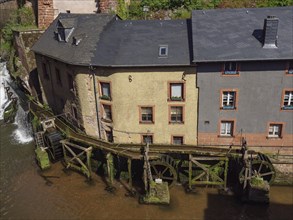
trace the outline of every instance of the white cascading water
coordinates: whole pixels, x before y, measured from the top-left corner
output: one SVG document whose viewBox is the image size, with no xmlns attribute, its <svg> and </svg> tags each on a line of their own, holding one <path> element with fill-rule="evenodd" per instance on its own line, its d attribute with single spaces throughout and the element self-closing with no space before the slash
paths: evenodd
<svg viewBox="0 0 293 220">
<path fill-rule="evenodd" d="M 9 77 L 8 71 L 6 67 L 6 63 L 2 63 L 4 62 L 0 63 L 0 120 L 3 120 L 3 116 L 5 107 L 9 104 L 9 99 L 8 101 L 7 95 L 5 91 L 6 80 L 7 81 L 11 80 L 10 79 L 10 75 Z"/>
<path fill-rule="evenodd" d="M 13 137 L 17 142 L 22 144 L 30 142 L 33 140 L 31 129 L 31 127 L 27 121 L 27 114 L 19 105 L 15 120 L 15 123 L 14 123 L 17 127 L 12 134 Z M 2 62 L 0 62 L 0 120 L 3 120 L 3 116 L 5 107 L 9 104 L 9 101 L 6 94 L 5 88 L 6 82 L 11 80 L 8 71 L 6 67 L 6 63 Z"/>
</svg>

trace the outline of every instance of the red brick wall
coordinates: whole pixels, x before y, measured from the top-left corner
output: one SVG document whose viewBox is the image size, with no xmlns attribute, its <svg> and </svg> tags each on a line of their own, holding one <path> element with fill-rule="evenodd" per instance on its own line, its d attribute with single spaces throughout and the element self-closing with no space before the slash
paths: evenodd
<svg viewBox="0 0 293 220">
<path fill-rule="evenodd" d="M 283 134 L 282 138 L 267 138 L 267 134 L 243 134 L 243 137 L 245 137 L 248 146 L 262 146 L 266 147 L 266 146 L 270 147 L 275 146 L 289 146 L 293 147 L 293 136 L 290 134 Z M 198 145 L 240 145 L 241 135 L 238 135 L 234 137 L 220 137 L 218 133 L 199 133 L 198 136 Z"/>
<path fill-rule="evenodd" d="M 115 11 L 117 7 L 117 0 L 100 0 L 99 3 L 99 12 L 102 13 L 108 13 L 112 11 Z"/>
<path fill-rule="evenodd" d="M 54 19 L 54 13 L 53 4 L 53 0 L 39 0 L 38 3 L 38 27 L 41 28 L 47 28 L 51 23 Z"/>
</svg>

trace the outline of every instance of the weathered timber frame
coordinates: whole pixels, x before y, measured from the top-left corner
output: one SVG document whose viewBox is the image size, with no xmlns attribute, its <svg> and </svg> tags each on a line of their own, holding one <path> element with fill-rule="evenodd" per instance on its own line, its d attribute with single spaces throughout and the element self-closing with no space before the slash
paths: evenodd
<svg viewBox="0 0 293 220">
<path fill-rule="evenodd" d="M 217 156 L 209 157 L 203 157 L 201 156 L 195 157 L 190 154 L 189 155 L 189 177 L 188 186 L 191 190 L 193 185 L 222 185 L 225 189 L 227 185 L 228 160 L 228 157 L 215 157 Z M 219 167 L 223 168 L 224 175 L 222 179 L 221 175 L 214 172 L 213 169 Z M 195 167 L 200 169 L 200 173 L 194 176 L 193 175 L 193 165 L 195 165 Z M 215 161 L 216 163 L 212 165 L 208 166 L 204 162 L 211 161 Z M 205 180 L 201 179 L 205 178 Z"/>
<path fill-rule="evenodd" d="M 60 141 L 62 145 L 64 155 L 64 159 L 65 163 L 67 169 L 71 168 L 75 170 L 79 171 L 85 175 L 89 180 L 91 177 L 91 159 L 92 147 L 85 148 L 75 144 L 69 142 L 65 140 L 61 140 L 63 141 Z M 73 150 L 74 148 L 82 151 L 80 152 L 82 153 L 76 154 Z M 84 156 L 85 154 L 86 158 L 86 162 L 83 162 Z"/>
</svg>

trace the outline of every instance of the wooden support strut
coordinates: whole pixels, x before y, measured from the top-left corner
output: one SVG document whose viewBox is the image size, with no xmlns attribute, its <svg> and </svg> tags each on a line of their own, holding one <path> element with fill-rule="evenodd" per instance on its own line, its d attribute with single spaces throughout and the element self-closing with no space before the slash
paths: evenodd
<svg viewBox="0 0 293 220">
<path fill-rule="evenodd" d="M 130 158 L 126 161 L 128 162 L 128 174 L 129 180 L 128 183 L 131 190 L 132 188 L 132 167 L 131 169 L 132 164 L 132 160 Z"/>
<path fill-rule="evenodd" d="M 92 147 L 86 148 L 85 148 L 69 142 L 67 141 L 61 141 L 63 150 L 65 162 L 66 164 L 66 168 L 72 168 L 77 170 L 81 172 L 86 175 L 89 180 L 91 177 L 91 164 L 90 160 L 92 149 Z M 82 150 L 82 152 L 78 154 L 75 153 L 71 148 L 71 147 L 74 148 L 81 150 Z M 86 164 L 79 158 L 83 155 L 86 154 Z M 75 163 L 73 162 L 77 162 L 77 164 Z M 80 166 L 77 165 L 79 164 Z"/>
<path fill-rule="evenodd" d="M 227 181 L 228 157 L 193 157 L 190 153 L 189 158 L 189 189 L 191 189 L 193 185 L 197 184 L 218 185 L 223 185 L 226 189 Z M 222 179 L 219 175 L 215 174 L 213 174 L 213 169 L 217 167 L 221 167 L 224 165 L 223 170 L 224 168 L 224 178 Z M 194 177 L 193 176 L 192 165 L 194 164 L 202 170 L 202 173 Z M 217 161 L 217 163 L 209 167 L 208 167 L 200 162 L 198 161 Z M 200 177 L 201 178 L 205 176 L 206 177 L 206 181 L 200 181 Z"/>
</svg>

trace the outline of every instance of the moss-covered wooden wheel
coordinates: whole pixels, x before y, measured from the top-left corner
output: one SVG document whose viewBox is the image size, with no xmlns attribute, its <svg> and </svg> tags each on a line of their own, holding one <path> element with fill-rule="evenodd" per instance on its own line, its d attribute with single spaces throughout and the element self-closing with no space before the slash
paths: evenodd
<svg viewBox="0 0 293 220">
<path fill-rule="evenodd" d="M 175 183 L 177 181 L 177 177 L 176 164 L 174 160 L 169 156 L 167 155 L 163 155 L 160 160 L 151 161 L 150 163 L 153 180 L 157 179 L 161 179 L 165 182 L 168 182 L 169 187 L 172 187 Z"/>
<path fill-rule="evenodd" d="M 252 160 L 251 163 L 251 178 L 256 177 L 260 177 L 267 181 L 270 185 L 271 184 L 274 182 L 275 176 L 275 172 L 276 174 L 274 167 L 270 161 L 268 157 L 263 154 L 259 154 L 257 158 Z M 240 183 L 243 183 L 245 180 L 245 167 L 243 167 L 240 172 L 239 175 L 239 179 Z"/>
<path fill-rule="evenodd" d="M 63 138 L 60 132 L 56 130 L 53 130 L 55 131 L 45 133 L 44 138 L 44 142 L 48 152 L 49 152 L 50 160 L 53 162 L 57 161 L 63 158 L 63 152 L 62 145 L 60 142 Z"/>
</svg>

